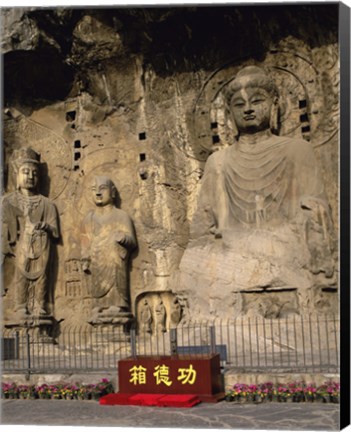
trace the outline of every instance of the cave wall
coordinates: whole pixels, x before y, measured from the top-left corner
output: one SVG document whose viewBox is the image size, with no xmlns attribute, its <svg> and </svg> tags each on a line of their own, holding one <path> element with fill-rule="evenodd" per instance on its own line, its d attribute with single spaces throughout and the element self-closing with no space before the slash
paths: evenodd
<svg viewBox="0 0 351 432">
<path fill-rule="evenodd" d="M 166 294 L 170 277 L 177 268 L 188 241 L 189 226 L 194 210 L 205 161 L 212 152 L 229 144 L 231 139 L 220 91 L 243 65 L 258 64 L 271 70 L 284 100 L 281 133 L 311 141 L 321 166 L 336 228 L 338 221 L 338 145 L 339 111 L 338 6 L 334 4 L 317 5 L 188 7 L 156 8 L 56 8 L 14 8 L 2 10 L 2 39 L 4 84 L 3 119 L 3 175 L 4 193 L 14 191 L 15 185 L 10 160 L 14 149 L 30 146 L 40 153 L 46 169 L 41 192 L 54 201 L 59 211 L 62 237 L 57 247 L 57 257 L 52 264 L 51 281 L 54 288 L 54 313 L 57 320 L 69 325 L 80 323 L 90 313 L 91 301 L 80 265 L 80 222 L 93 205 L 90 195 L 91 176 L 102 174 L 110 176 L 118 188 L 120 207 L 130 215 L 135 225 L 138 247 L 131 260 L 130 287 L 132 313 L 139 316 L 142 298 L 148 297 L 154 307 L 161 295 L 168 311 L 166 325 L 170 324 L 172 297 Z M 13 265 L 10 259 L 5 264 L 5 286 L 8 290 L 4 300 L 5 312 L 12 306 L 11 281 Z"/>
</svg>

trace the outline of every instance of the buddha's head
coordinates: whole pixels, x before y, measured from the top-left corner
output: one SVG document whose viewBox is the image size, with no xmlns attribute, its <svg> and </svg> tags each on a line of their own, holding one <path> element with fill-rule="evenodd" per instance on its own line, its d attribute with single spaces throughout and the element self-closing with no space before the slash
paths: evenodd
<svg viewBox="0 0 351 432">
<path fill-rule="evenodd" d="M 14 170 L 16 174 L 16 185 L 17 189 L 23 193 L 28 194 L 33 194 L 37 192 L 38 185 L 39 181 L 39 173 L 40 155 L 30 148 L 22 148 L 14 152 L 13 159 L 13 164 Z"/>
<path fill-rule="evenodd" d="M 108 177 L 104 176 L 95 176 L 92 185 L 91 189 L 93 194 L 93 198 L 96 205 L 100 207 L 108 205 L 113 204 L 115 199 L 116 193 L 116 189 L 112 181 Z"/>
<path fill-rule="evenodd" d="M 263 69 L 256 66 L 249 66 L 244 68 L 239 72 L 234 80 L 230 82 L 226 89 L 225 94 L 228 108 L 232 118 L 239 133 L 253 134 L 264 130 L 277 128 L 278 102 L 278 92 L 276 86 L 272 80 Z"/>
</svg>

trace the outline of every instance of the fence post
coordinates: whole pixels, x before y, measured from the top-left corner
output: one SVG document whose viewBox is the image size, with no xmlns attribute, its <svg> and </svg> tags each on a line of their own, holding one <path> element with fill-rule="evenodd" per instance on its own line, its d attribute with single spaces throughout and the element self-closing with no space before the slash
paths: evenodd
<svg viewBox="0 0 351 432">
<path fill-rule="evenodd" d="M 175 328 L 171 328 L 170 331 L 170 344 L 171 354 L 172 356 L 176 356 L 178 354 L 177 343 L 177 329 Z"/>
<path fill-rule="evenodd" d="M 135 328 L 132 328 L 130 331 L 130 336 L 131 352 L 131 356 L 135 358 L 136 356 L 137 358 L 136 341 L 136 332 Z"/>
<path fill-rule="evenodd" d="M 214 354 L 216 351 L 216 341 L 215 332 L 215 328 L 214 326 L 210 326 L 209 328 L 210 334 L 210 346 L 211 354 Z"/>
<path fill-rule="evenodd" d="M 17 360 L 19 359 L 19 332 L 17 329 L 15 332 L 15 340 L 14 355 L 14 359 Z"/>
<path fill-rule="evenodd" d="M 26 335 L 26 341 L 27 359 L 27 374 L 28 378 L 31 372 L 31 361 L 30 344 L 30 336 L 27 330 Z"/>
</svg>

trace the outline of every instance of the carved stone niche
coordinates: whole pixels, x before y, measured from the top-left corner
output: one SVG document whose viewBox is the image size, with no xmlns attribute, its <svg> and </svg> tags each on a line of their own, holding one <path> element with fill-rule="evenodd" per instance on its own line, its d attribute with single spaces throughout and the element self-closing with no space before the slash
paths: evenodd
<svg viewBox="0 0 351 432">
<path fill-rule="evenodd" d="M 261 316 L 268 319 L 283 318 L 294 313 L 299 313 L 299 305 L 296 288 L 276 288 L 272 289 L 268 289 L 251 291 L 241 291 L 242 303 L 242 313 L 249 316 Z"/>
<path fill-rule="evenodd" d="M 171 292 L 148 292 L 140 295 L 136 301 L 136 314 L 139 333 L 145 335 L 149 334 L 154 335 L 161 334 L 165 332 L 169 329 L 176 326 L 181 321 L 183 310 L 181 305 L 177 298 Z"/>
<path fill-rule="evenodd" d="M 313 305 L 316 311 L 321 314 L 328 314 L 332 313 L 337 314 L 338 312 L 338 293 L 336 287 L 317 287 L 312 291 L 313 300 L 312 298 Z"/>
</svg>

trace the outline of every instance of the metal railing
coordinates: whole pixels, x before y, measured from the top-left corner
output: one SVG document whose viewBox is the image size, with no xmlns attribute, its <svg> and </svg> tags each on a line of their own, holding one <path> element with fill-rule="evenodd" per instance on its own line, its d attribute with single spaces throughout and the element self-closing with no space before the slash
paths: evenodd
<svg viewBox="0 0 351 432">
<path fill-rule="evenodd" d="M 260 317 L 248 318 L 244 317 L 226 321 L 218 320 L 203 322 L 193 322 L 181 324 L 176 327 L 157 334 L 152 334 L 135 329 L 125 332 L 122 327 L 109 328 L 105 327 L 74 328 L 63 331 L 52 340 L 41 340 L 25 331 L 21 332 L 3 328 L 2 347 L 2 369 L 4 373 L 44 373 L 102 371 L 116 370 L 119 359 L 134 356 L 151 356 L 208 354 L 219 351 L 222 365 L 240 372 L 276 371 L 283 372 L 322 372 L 337 373 L 339 368 L 339 339 L 340 325 L 339 318 L 333 315 L 323 316 L 316 315 L 300 316 L 296 315 L 288 318 L 274 319 L 265 319 Z"/>
</svg>

